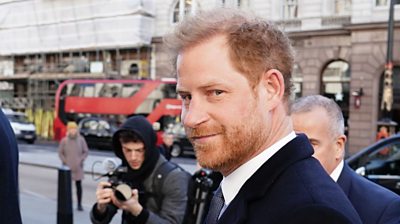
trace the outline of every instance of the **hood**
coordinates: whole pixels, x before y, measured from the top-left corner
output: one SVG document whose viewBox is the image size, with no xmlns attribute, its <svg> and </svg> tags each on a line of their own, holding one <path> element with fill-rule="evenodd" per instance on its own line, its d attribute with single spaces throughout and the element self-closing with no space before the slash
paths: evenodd
<svg viewBox="0 0 400 224">
<path fill-rule="evenodd" d="M 117 157 L 121 158 L 119 159 L 124 159 L 124 158 L 121 145 L 119 139 L 119 133 L 122 131 L 130 131 L 138 135 L 144 144 L 146 151 L 146 152 L 150 150 L 156 150 L 156 143 L 157 137 L 155 132 L 152 126 L 146 118 L 142 116 L 134 116 L 129 118 L 128 118 L 114 134 L 113 137 L 113 149 Z"/>
<path fill-rule="evenodd" d="M 156 145 L 157 136 L 151 124 L 145 117 L 141 116 L 134 116 L 127 119 L 113 136 L 113 148 L 115 155 L 121 159 L 123 165 L 127 166 L 131 177 L 135 176 L 137 178 L 141 179 L 146 178 L 153 169 L 155 165 L 159 158 L 160 153 Z M 139 170 L 134 170 L 130 169 L 128 163 L 123 154 L 121 144 L 119 140 L 119 135 L 122 131 L 129 131 L 134 133 L 139 136 L 143 143 L 145 148 L 145 158 L 143 164 Z"/>
</svg>

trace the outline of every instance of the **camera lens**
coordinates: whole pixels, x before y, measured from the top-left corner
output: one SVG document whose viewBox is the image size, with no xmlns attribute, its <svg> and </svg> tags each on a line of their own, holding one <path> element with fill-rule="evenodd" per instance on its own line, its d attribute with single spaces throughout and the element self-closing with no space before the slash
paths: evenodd
<svg viewBox="0 0 400 224">
<path fill-rule="evenodd" d="M 114 195 L 115 195 L 117 199 L 121 201 L 125 201 L 131 198 L 132 196 L 132 189 L 126 184 L 119 184 L 115 189 Z"/>
</svg>

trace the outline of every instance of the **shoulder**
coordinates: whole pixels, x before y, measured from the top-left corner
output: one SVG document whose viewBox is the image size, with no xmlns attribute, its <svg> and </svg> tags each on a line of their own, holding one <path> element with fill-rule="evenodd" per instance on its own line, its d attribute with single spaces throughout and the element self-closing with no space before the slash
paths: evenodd
<svg viewBox="0 0 400 224">
<path fill-rule="evenodd" d="M 393 199 L 390 203 L 389 201 L 383 212 L 380 219 L 380 223 L 400 223 L 400 199 Z"/>
<path fill-rule="evenodd" d="M 349 191 L 348 196 L 354 206 L 358 210 L 363 210 L 369 217 L 371 214 L 375 214 L 394 213 L 391 211 L 396 211 L 398 217 L 400 217 L 400 196 L 389 190 L 381 186 L 376 184 L 369 180 L 353 172 L 349 175 L 351 175 L 351 183 Z"/>
<path fill-rule="evenodd" d="M 162 163 L 157 166 L 156 169 L 156 173 L 155 175 L 161 174 L 164 175 L 165 179 L 169 179 L 182 178 L 186 180 L 191 176 L 189 173 L 177 164 L 173 162 L 168 161 L 164 158 L 160 156 L 160 160 L 162 160 Z"/>
<path fill-rule="evenodd" d="M 400 196 L 397 195 L 393 192 L 373 182 L 362 176 L 361 176 L 354 172 L 352 172 L 349 174 L 351 178 L 351 189 L 349 195 L 353 194 L 361 196 L 364 198 L 369 198 L 367 199 L 372 200 L 381 201 L 382 203 L 394 200 L 400 200 Z"/>
<path fill-rule="evenodd" d="M 288 197 L 292 198 L 292 203 L 297 203 L 298 208 L 305 211 L 309 208 L 316 210 L 321 209 L 329 216 L 329 211 L 335 211 L 350 219 L 357 220 L 357 215 L 351 204 L 344 193 L 328 174 L 323 169 L 319 163 L 317 164 L 313 157 L 299 162 L 290 166 L 276 182 L 277 182 L 274 188 L 276 193 L 285 194 L 281 197 Z M 307 173 L 303 171 L 307 169 Z M 298 203 L 302 201 L 304 203 Z"/>
<path fill-rule="evenodd" d="M 171 171 L 171 177 L 178 177 L 182 179 L 187 180 L 191 177 L 190 173 L 185 170 L 181 167 L 179 165 L 175 164 L 177 167 Z"/>
<path fill-rule="evenodd" d="M 60 142 L 60 144 L 65 144 L 66 140 L 67 142 L 67 137 L 63 137 Z"/>
</svg>

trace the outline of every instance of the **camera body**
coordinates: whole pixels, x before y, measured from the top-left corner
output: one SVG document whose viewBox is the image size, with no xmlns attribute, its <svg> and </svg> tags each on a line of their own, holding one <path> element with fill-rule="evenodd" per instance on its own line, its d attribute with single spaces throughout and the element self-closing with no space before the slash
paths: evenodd
<svg viewBox="0 0 400 224">
<path fill-rule="evenodd" d="M 111 187 L 114 191 L 115 196 L 118 200 L 123 201 L 129 200 L 132 196 L 132 188 L 126 183 L 122 180 L 122 176 L 127 173 L 127 169 L 128 170 L 126 166 L 120 166 L 115 169 L 116 170 L 111 171 L 104 175 L 108 177 L 108 182 L 112 183 L 111 184 Z"/>
</svg>

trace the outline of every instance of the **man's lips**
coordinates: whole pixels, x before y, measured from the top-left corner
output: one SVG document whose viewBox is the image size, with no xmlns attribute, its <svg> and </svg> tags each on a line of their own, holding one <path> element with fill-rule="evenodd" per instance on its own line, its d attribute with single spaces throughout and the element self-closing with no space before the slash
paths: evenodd
<svg viewBox="0 0 400 224">
<path fill-rule="evenodd" d="M 211 138 L 216 136 L 220 134 L 217 133 L 215 134 L 199 135 L 194 136 L 190 136 L 189 139 L 195 143 L 202 143 L 210 139 Z"/>
<path fill-rule="evenodd" d="M 138 162 L 130 162 L 130 164 L 132 167 L 136 167 L 140 165 L 139 164 Z"/>
</svg>

